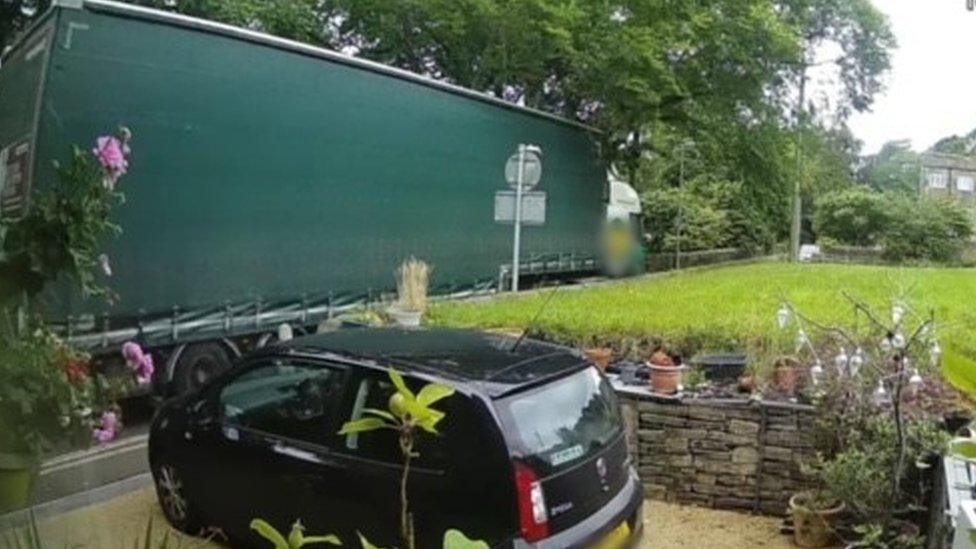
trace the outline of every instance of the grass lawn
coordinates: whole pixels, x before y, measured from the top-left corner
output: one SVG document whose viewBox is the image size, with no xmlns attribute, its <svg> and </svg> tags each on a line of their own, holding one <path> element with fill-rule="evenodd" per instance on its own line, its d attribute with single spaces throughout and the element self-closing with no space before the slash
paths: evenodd
<svg viewBox="0 0 976 549">
<path fill-rule="evenodd" d="M 944 374 L 953 384 L 972 395 L 976 395 L 976 307 L 976 269 L 851 266 L 845 265 L 799 265 L 767 262 L 645 277 L 581 289 L 565 289 L 556 294 L 535 325 L 537 329 L 557 339 L 585 344 L 634 338 L 664 341 L 674 347 L 697 350 L 704 348 L 735 348 L 777 334 L 775 317 L 781 301 L 788 298 L 805 315 L 826 323 L 849 325 L 854 321 L 853 308 L 841 292 L 848 293 L 876 307 L 881 318 L 887 318 L 893 299 L 904 299 L 919 315 L 934 309 L 944 352 Z M 441 302 L 430 311 L 434 324 L 489 328 L 523 328 L 529 324 L 548 294 L 544 292 L 515 297 L 503 296 L 487 301 Z"/>
</svg>

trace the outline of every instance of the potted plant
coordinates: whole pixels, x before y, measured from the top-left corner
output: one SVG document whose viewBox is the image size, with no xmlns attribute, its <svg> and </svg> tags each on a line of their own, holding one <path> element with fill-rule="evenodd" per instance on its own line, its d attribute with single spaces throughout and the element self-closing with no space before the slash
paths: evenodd
<svg viewBox="0 0 976 549">
<path fill-rule="evenodd" d="M 830 494 L 829 490 L 814 490 L 794 494 L 789 501 L 789 512 L 793 520 L 794 532 L 794 541 L 797 546 L 805 548 L 819 548 L 831 546 L 837 542 L 835 527 L 845 508 L 844 504 Z"/>
<path fill-rule="evenodd" d="M 107 393 L 100 381 L 89 374 L 86 358 L 75 354 L 51 336 L 41 331 L 26 337 L 4 338 L 0 343 L 0 513 L 20 508 L 27 504 L 43 452 L 67 441 L 81 446 L 91 441 L 96 425 L 92 410 L 104 403 L 99 397 Z"/>
<path fill-rule="evenodd" d="M 681 381 L 683 368 L 667 352 L 665 348 L 659 348 L 653 353 L 648 362 L 649 367 L 651 372 L 650 379 L 652 391 L 656 393 L 669 395 L 677 393 L 681 387 Z"/>
<path fill-rule="evenodd" d="M 604 371 L 613 362 L 614 354 L 612 349 L 607 347 L 595 347 L 593 348 L 589 348 L 584 351 L 588 359 Z"/>
<path fill-rule="evenodd" d="M 799 376 L 800 366 L 797 360 L 791 357 L 782 357 L 776 361 L 774 367 L 773 384 L 776 390 L 781 393 L 790 395 L 795 393 Z"/>
<path fill-rule="evenodd" d="M 389 313 L 397 325 L 405 327 L 420 327 L 422 317 L 427 307 L 428 287 L 431 268 L 423 261 L 412 257 L 401 264 L 396 273 L 398 297 L 396 303 L 389 309 Z"/>
<path fill-rule="evenodd" d="M 839 527 L 857 547 L 918 547 L 917 509 L 926 507 L 929 497 L 917 465 L 931 463 L 933 453 L 945 451 L 948 435 L 940 428 L 941 410 L 919 396 L 921 390 L 932 384 L 923 375 L 938 376 L 940 352 L 934 328 L 934 314 L 907 310 L 899 300 L 892 308 L 891 320 L 862 301 L 846 295 L 861 323 L 861 328 L 824 324 L 805 316 L 790 305 L 784 305 L 785 317 L 794 319 L 798 332 L 796 353 L 804 352 L 811 362 L 805 390 L 818 411 L 811 433 L 818 456 L 817 476 L 819 491 L 796 495 L 790 504 L 798 544 L 807 548 L 830 542 Z M 805 334 L 814 332 L 820 336 L 813 340 Z"/>
</svg>

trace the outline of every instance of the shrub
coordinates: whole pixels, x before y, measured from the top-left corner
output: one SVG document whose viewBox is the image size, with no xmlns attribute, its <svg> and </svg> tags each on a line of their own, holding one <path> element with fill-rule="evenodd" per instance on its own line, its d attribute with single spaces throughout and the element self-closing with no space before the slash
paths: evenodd
<svg viewBox="0 0 976 549">
<path fill-rule="evenodd" d="M 883 238 L 883 254 L 885 259 L 897 261 L 924 261 L 947 262 L 960 260 L 963 250 L 970 246 L 970 239 L 973 233 L 972 219 L 964 207 L 950 199 L 931 197 L 924 197 L 918 200 L 903 198 L 891 200 L 890 222 Z"/>
<path fill-rule="evenodd" d="M 879 242 L 889 223 L 889 216 L 886 205 L 888 201 L 884 196 L 864 186 L 856 186 L 825 194 L 817 200 L 813 217 L 813 228 L 819 239 L 824 238 L 843 245 L 862 246 L 873 246 Z"/>
<path fill-rule="evenodd" d="M 728 246 L 731 224 L 727 210 L 723 209 L 720 189 L 715 189 L 716 184 L 696 180 L 688 182 L 684 188 L 655 189 L 645 193 L 642 199 L 647 220 L 646 227 L 651 236 L 650 245 L 651 252 L 674 252 L 680 242 L 681 251 L 690 251 L 712 249 Z"/>
</svg>

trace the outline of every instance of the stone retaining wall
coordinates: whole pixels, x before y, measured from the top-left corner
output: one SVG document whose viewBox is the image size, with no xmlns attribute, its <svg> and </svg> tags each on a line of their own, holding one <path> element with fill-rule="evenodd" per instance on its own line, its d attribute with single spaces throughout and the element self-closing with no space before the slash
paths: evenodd
<svg viewBox="0 0 976 549">
<path fill-rule="evenodd" d="M 648 497 L 716 508 L 757 511 L 769 514 L 782 514 L 786 509 L 789 497 L 806 486 L 799 464 L 814 457 L 811 438 L 814 416 L 813 408 L 803 405 L 745 400 L 661 399 L 642 389 L 618 388 L 632 461 L 636 464 Z"/>
</svg>

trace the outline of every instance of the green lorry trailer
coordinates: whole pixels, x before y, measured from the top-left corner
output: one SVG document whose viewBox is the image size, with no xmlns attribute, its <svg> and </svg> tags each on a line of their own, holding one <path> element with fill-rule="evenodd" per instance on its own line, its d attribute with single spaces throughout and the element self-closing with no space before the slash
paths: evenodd
<svg viewBox="0 0 976 549">
<path fill-rule="evenodd" d="M 157 354 L 160 382 L 184 389 L 225 366 L 236 354 L 270 340 L 285 322 L 298 332 L 309 331 L 339 311 L 388 298 L 395 289 L 394 269 L 411 255 L 434 266 L 433 294 L 449 295 L 495 289 L 511 273 L 513 225 L 499 221 L 497 201 L 509 190 L 503 166 L 521 142 L 538 145 L 543 151 L 543 175 L 533 194 L 536 210 L 544 204 L 544 223 L 523 227 L 521 274 L 599 271 L 599 236 L 609 217 L 639 227 L 640 203 L 626 184 L 608 180 L 606 166 L 597 158 L 593 130 L 577 123 L 394 68 L 248 30 L 107 0 L 60 0 L 3 58 L 0 68 L 0 206 L 5 222 L 15 222 L 30 205 L 30 195 L 54 179 L 53 161 L 68 159 L 73 146 L 89 148 L 96 137 L 126 125 L 133 132 L 131 170 L 119 183 L 128 200 L 112 213 L 125 232 L 105 245 L 114 273 L 105 281 L 119 297 L 113 304 L 84 298 L 67 287 L 48 292 L 38 306 L 47 320 L 74 343 L 102 356 L 114 356 L 122 342 L 136 340 Z"/>
</svg>

